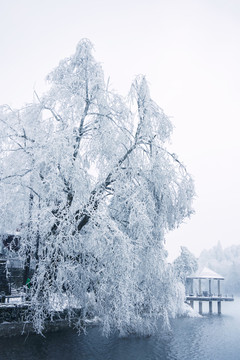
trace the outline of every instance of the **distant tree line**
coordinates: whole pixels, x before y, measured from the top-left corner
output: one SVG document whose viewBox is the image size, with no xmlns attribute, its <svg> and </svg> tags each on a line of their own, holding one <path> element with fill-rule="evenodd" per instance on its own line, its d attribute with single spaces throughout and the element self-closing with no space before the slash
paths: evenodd
<svg viewBox="0 0 240 360">
<path fill-rule="evenodd" d="M 233 245 L 224 249 L 223 249 L 221 244 L 219 241 L 218 244 L 210 249 L 202 251 L 198 260 L 199 268 L 206 266 L 220 274 L 226 279 L 223 282 L 223 291 L 227 294 L 231 295 L 232 294 L 236 295 L 240 295 L 240 245 Z"/>
</svg>

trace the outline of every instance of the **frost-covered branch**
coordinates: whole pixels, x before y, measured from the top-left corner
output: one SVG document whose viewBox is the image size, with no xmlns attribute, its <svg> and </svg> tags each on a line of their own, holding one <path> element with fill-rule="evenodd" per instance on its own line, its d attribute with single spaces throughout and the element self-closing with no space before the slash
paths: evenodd
<svg viewBox="0 0 240 360">
<path fill-rule="evenodd" d="M 89 108 L 90 104 L 89 100 L 87 99 L 86 98 L 86 102 L 83 114 L 81 118 L 80 123 L 78 130 L 78 134 L 77 134 L 74 146 L 73 159 L 73 161 L 75 161 L 77 157 L 79 151 L 81 139 L 83 134 L 83 130 L 84 122 L 88 113 Z"/>
<path fill-rule="evenodd" d="M 0 181 L 4 181 L 4 180 L 12 178 L 17 178 L 15 177 L 21 178 L 25 176 L 31 172 L 32 170 L 33 169 L 29 169 L 24 172 L 20 174 L 16 174 L 8 175 L 4 177 L 2 177 L 1 176 Z"/>
</svg>

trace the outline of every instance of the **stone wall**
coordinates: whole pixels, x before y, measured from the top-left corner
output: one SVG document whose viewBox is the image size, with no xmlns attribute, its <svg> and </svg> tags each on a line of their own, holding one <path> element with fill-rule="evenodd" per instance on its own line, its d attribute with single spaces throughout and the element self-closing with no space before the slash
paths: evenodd
<svg viewBox="0 0 240 360">
<path fill-rule="evenodd" d="M 15 336 L 33 334 L 35 333 L 35 331 L 32 324 L 28 322 L 6 322 L 1 324 L 0 325 L 0 337 L 5 337 L 7 338 Z M 44 333 L 51 332 L 55 332 L 71 327 L 71 324 L 66 320 L 57 320 L 53 322 L 47 321 L 45 325 L 45 329 Z"/>
<path fill-rule="evenodd" d="M 3 304 L 1 305 L 0 306 L 0 323 L 7 322 L 22 322 L 27 320 L 30 311 L 30 307 L 26 304 Z M 58 320 L 63 320 L 68 317 L 67 316 L 68 314 L 67 310 L 63 310 L 65 311 L 56 311 L 52 317 L 53 321 Z M 75 309 L 74 311 L 75 317 L 79 317 L 81 315 L 81 311 L 79 309 Z"/>
<path fill-rule="evenodd" d="M 28 309 L 28 307 L 29 306 L 25 305 L 5 304 L 0 306 L 0 323 L 7 322 L 21 322 L 26 321 Z"/>
<path fill-rule="evenodd" d="M 28 305 L 24 304 L 19 305 L 9 304 L 0 305 L 0 336 L 4 337 L 8 337 L 30 333 L 35 333 L 34 329 L 31 323 L 27 319 L 29 313 L 29 309 Z M 67 311 L 56 312 L 52 320 L 49 319 L 45 321 L 45 332 L 56 331 L 69 327 L 81 316 L 81 310 L 76 309 L 74 312 L 75 316 L 71 320 L 67 319 Z"/>
</svg>

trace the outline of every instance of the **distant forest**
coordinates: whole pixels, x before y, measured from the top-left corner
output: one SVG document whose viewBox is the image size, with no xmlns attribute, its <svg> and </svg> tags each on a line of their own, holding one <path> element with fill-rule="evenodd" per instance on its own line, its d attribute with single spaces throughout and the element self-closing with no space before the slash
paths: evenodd
<svg viewBox="0 0 240 360">
<path fill-rule="evenodd" d="M 198 260 L 199 268 L 200 269 L 206 266 L 223 276 L 225 279 L 223 282 L 223 290 L 225 294 L 232 295 L 240 295 L 240 245 L 233 245 L 224 249 L 222 247 L 220 241 L 218 244 L 209 250 L 203 250 Z"/>
</svg>

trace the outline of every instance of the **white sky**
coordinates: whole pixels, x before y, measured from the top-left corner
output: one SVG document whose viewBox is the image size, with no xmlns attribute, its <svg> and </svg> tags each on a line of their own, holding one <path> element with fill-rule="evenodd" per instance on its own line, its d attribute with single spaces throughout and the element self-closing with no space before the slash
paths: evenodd
<svg viewBox="0 0 240 360">
<path fill-rule="evenodd" d="M 126 96 L 134 76 L 140 73 L 145 74 L 150 84 L 152 97 L 172 119 L 175 127 L 171 148 L 185 164 L 195 180 L 197 197 L 194 203 L 196 213 L 188 222 L 167 236 L 167 246 L 171 259 L 178 255 L 180 245 L 187 246 L 197 257 L 203 248 L 210 248 L 219 241 L 226 247 L 232 244 L 240 244 L 239 227 L 240 185 L 240 133 L 240 110 L 239 106 L 240 84 L 240 0 L 92 0 L 0 0 L 0 104 L 7 103 L 16 108 L 31 100 L 34 88 L 40 95 L 43 90 L 45 77 L 58 63 L 61 59 L 74 53 L 76 45 L 81 38 L 87 37 L 95 44 L 95 58 L 102 62 L 106 77 L 110 76 L 112 87 Z"/>
</svg>

